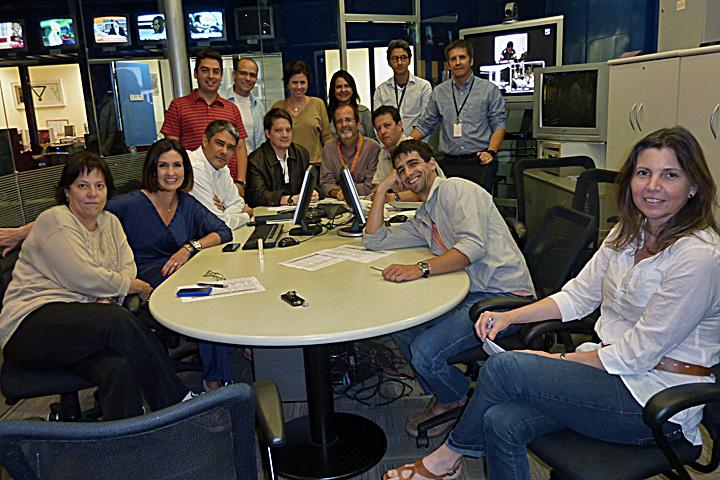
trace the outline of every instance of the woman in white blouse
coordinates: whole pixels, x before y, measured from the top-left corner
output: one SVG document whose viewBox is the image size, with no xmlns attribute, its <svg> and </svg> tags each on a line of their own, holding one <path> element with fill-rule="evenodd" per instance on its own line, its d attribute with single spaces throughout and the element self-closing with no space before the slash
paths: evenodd
<svg viewBox="0 0 720 480">
<path fill-rule="evenodd" d="M 384 478 L 420 479 L 431 478 L 457 479 L 463 455 L 487 457 L 489 479 L 530 479 L 526 445 L 534 438 L 565 427 L 604 441 L 632 444 L 653 443 L 652 433 L 642 420 L 642 406 L 657 392 L 678 384 L 715 381 L 709 369 L 720 360 L 720 238 L 713 210 L 717 191 L 700 147 L 691 133 L 679 126 L 651 133 L 635 146 L 618 176 L 620 221 L 585 268 L 558 293 L 526 307 L 506 312 L 483 312 L 474 326 L 481 339 L 492 338 L 510 325 L 559 318 L 566 322 L 579 319 L 601 306 L 601 314 L 595 328 L 602 343 L 582 345 L 575 353 L 553 354 L 538 351 L 506 352 L 493 356 L 481 371 L 477 390 L 445 444 L 420 461 L 388 472 Z M 695 407 L 675 416 L 666 431 L 668 438 L 683 437 L 697 446 L 701 441 L 698 429 L 703 407 Z"/>
</svg>

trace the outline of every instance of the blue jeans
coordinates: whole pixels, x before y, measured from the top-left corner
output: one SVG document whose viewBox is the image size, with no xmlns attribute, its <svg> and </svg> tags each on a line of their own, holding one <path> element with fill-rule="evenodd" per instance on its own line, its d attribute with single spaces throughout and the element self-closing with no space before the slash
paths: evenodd
<svg viewBox="0 0 720 480">
<path fill-rule="evenodd" d="M 417 379 L 426 394 L 435 394 L 440 403 L 448 403 L 460 401 L 466 397 L 471 380 L 458 368 L 447 364 L 447 359 L 463 351 L 478 346 L 480 342 L 474 331 L 474 322 L 469 318 L 468 313 L 473 304 L 483 299 L 499 297 L 511 297 L 516 295 L 502 293 L 470 292 L 458 305 L 448 312 L 426 323 L 393 334 L 393 338 L 404 357 L 409 360 L 418 375 Z M 512 334 L 517 328 L 509 328 L 502 335 Z"/>
<path fill-rule="evenodd" d="M 448 447 L 457 453 L 473 456 L 487 455 L 488 475 L 490 479 L 517 480 L 530 480 L 530 474 L 526 446 L 533 439 L 553 431 L 568 428 L 587 436 L 605 441 L 638 445 L 655 443 L 651 431 L 642 419 L 642 408 L 625 386 L 620 377 L 596 368 L 570 361 L 517 352 L 504 352 L 492 356 L 481 370 L 478 380 L 478 387 L 447 441 Z M 678 424 L 667 424 L 665 433 L 670 438 L 678 438 L 683 434 Z"/>
</svg>

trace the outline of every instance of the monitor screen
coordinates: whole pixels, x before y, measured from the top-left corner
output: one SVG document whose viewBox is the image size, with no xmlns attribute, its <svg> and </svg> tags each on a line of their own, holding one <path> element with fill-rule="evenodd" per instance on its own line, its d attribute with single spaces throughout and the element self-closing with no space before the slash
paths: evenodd
<svg viewBox="0 0 720 480">
<path fill-rule="evenodd" d="M 467 30 L 463 37 L 472 43 L 474 51 L 474 63 L 473 68 L 477 76 L 488 80 L 497 86 L 503 95 L 509 96 L 532 95 L 535 85 L 535 69 L 563 64 L 558 55 L 561 50 L 562 34 L 562 21 L 554 18 L 543 19 L 491 27 L 482 27 Z"/>
<path fill-rule="evenodd" d="M 20 22 L 0 22 L 0 50 L 22 49 L 25 45 L 24 35 L 22 25 Z"/>
<path fill-rule="evenodd" d="M 235 9 L 236 35 L 238 39 L 247 39 L 259 37 L 265 39 L 270 39 L 274 38 L 274 30 L 272 14 L 272 7 L 263 7 L 259 8 L 253 7 L 239 7 Z"/>
<path fill-rule="evenodd" d="M 99 44 L 124 44 L 129 43 L 128 22 L 128 17 L 124 16 L 101 16 L 93 18 L 93 29 L 95 42 Z"/>
<path fill-rule="evenodd" d="M 341 170 L 340 184 L 346 203 L 350 206 L 354 216 L 352 226 L 343 228 L 338 231 L 338 235 L 343 236 L 362 236 L 362 232 L 366 222 L 366 220 L 354 180 L 349 169 L 346 167 Z"/>
<path fill-rule="evenodd" d="M 225 38 L 224 29 L 224 17 L 222 11 L 215 10 L 213 11 L 202 11 L 192 12 L 188 14 L 188 27 L 191 39 L 198 40 L 206 39 Z"/>
<path fill-rule="evenodd" d="M 295 236 L 317 235 L 322 232 L 322 228 L 318 225 L 310 225 L 307 220 L 306 216 L 311 202 L 312 196 L 316 183 L 316 179 L 313 166 L 311 164 L 305 172 L 298 199 L 297 206 L 292 219 L 293 224 L 298 225 L 298 227 L 290 230 L 289 234 Z"/>
<path fill-rule="evenodd" d="M 76 37 L 73 24 L 73 20 L 70 18 L 54 18 L 40 21 L 40 26 L 42 33 L 43 45 L 46 47 L 58 47 L 72 45 L 76 45 Z"/>
<path fill-rule="evenodd" d="M 545 72 L 543 76 L 541 96 L 542 100 L 541 117 L 541 125 L 545 127 L 584 128 L 596 128 L 596 116 L 598 85 L 598 70 L 587 70 L 585 71 L 551 72 Z"/>
<path fill-rule="evenodd" d="M 162 41 L 167 39 L 166 24 L 164 14 L 158 13 L 154 13 L 152 14 L 146 14 L 138 15 L 137 20 L 138 32 L 140 41 Z"/>
</svg>

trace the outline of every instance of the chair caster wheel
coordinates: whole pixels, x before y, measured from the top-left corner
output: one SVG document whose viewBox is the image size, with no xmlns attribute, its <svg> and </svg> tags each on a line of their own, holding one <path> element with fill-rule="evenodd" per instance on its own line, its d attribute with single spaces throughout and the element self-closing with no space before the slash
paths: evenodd
<svg viewBox="0 0 720 480">
<path fill-rule="evenodd" d="M 416 439 L 416 444 L 418 448 L 427 448 L 429 445 L 429 438 L 425 435 L 419 435 Z"/>
</svg>

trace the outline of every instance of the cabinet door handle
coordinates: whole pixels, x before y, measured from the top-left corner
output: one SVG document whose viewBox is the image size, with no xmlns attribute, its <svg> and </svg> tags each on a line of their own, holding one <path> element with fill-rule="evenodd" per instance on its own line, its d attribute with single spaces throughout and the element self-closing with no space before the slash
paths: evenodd
<svg viewBox="0 0 720 480">
<path fill-rule="evenodd" d="M 717 104 L 712 113 L 710 117 L 710 122 L 709 122 L 712 135 L 716 139 L 718 138 L 717 133 L 717 115 L 720 110 L 720 104 Z"/>
<path fill-rule="evenodd" d="M 633 116 L 635 112 L 636 106 L 637 108 L 637 103 L 634 103 L 629 112 L 629 116 L 628 117 L 630 125 L 633 131 L 635 131 L 636 130 L 633 122 Z"/>
<path fill-rule="evenodd" d="M 639 119 L 641 113 L 644 106 L 644 103 L 640 103 L 636 111 L 635 116 L 635 121 L 639 131 L 643 131 L 642 130 L 641 124 Z"/>
</svg>

